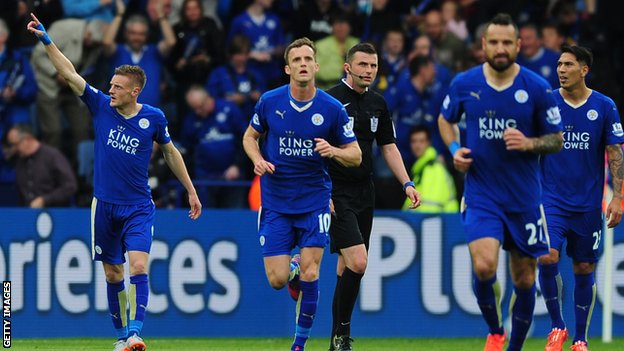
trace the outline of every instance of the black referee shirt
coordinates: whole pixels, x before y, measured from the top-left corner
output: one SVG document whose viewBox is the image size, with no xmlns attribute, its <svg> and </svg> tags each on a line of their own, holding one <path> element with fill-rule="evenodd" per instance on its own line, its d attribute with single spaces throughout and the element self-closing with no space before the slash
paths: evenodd
<svg viewBox="0 0 624 351">
<path fill-rule="evenodd" d="M 373 170 L 373 156 L 372 151 L 373 139 L 380 146 L 396 142 L 392 120 L 387 108 L 386 102 L 382 95 L 369 89 L 361 95 L 354 90 L 344 80 L 326 92 L 341 102 L 346 109 L 350 121 L 353 125 L 353 129 L 362 152 L 362 164 L 357 167 L 345 167 L 331 159 L 329 169 L 333 183 L 357 183 L 370 181 Z"/>
</svg>

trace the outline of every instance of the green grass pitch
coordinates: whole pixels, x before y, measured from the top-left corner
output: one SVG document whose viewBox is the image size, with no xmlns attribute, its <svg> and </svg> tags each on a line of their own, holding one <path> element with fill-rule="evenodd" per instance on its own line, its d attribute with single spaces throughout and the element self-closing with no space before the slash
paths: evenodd
<svg viewBox="0 0 624 351">
<path fill-rule="evenodd" d="M 291 344 L 291 339 L 279 338 L 268 338 L 264 339 L 254 338 L 145 338 L 149 351 L 178 351 L 183 350 L 206 351 L 277 351 L 281 350 L 288 351 Z M 360 351 L 482 351 L 486 339 L 481 338 L 357 338 L 354 344 L 354 349 Z M 59 338 L 57 339 L 13 339 L 10 350 L 81 351 L 112 351 L 112 339 L 92 338 Z M 624 338 L 616 338 L 611 344 L 604 344 L 597 338 L 592 338 L 589 347 L 590 351 L 613 351 L 624 350 Z M 328 338 L 316 338 L 312 337 L 306 347 L 306 351 L 326 351 L 328 347 Z M 527 351 L 540 351 L 544 349 L 545 339 L 528 339 L 523 349 Z M 564 350 L 568 350 L 571 343 L 569 339 Z"/>
</svg>

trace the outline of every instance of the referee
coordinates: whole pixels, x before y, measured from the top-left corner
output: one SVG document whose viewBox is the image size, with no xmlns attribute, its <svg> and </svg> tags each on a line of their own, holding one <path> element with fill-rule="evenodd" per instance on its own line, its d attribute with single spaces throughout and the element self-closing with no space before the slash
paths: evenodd
<svg viewBox="0 0 624 351">
<path fill-rule="evenodd" d="M 332 193 L 333 211 L 335 215 L 330 228 L 331 244 L 331 252 L 340 254 L 337 267 L 337 282 L 333 298 L 332 311 L 333 322 L 330 349 L 338 351 L 351 350 L 350 326 L 352 313 L 359 290 L 361 280 L 365 272 L 368 258 L 367 254 L 372 227 L 374 203 L 374 186 L 372 180 L 373 159 L 372 144 L 376 140 L 390 169 L 403 186 L 403 190 L 411 202 L 410 208 L 416 208 L 420 203 L 420 197 L 408 175 L 399 151 L 395 143 L 392 121 L 384 97 L 368 88 L 374 81 L 378 71 L 378 57 L 375 49 L 370 43 L 359 43 L 348 51 L 344 68 L 347 75 L 339 84 L 326 91 L 341 102 L 346 109 L 362 153 L 362 164 L 358 167 L 347 168 L 330 159 L 330 173 L 333 185 Z"/>
</svg>

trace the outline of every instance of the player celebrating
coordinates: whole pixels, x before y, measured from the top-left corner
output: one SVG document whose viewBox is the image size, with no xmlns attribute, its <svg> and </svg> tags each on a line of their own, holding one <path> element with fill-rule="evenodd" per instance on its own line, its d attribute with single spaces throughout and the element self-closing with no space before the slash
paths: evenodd
<svg viewBox="0 0 624 351">
<path fill-rule="evenodd" d="M 243 146 L 254 165 L 254 173 L 261 177 L 261 203 L 259 233 L 267 279 L 273 288 L 282 289 L 290 279 L 294 295 L 298 300 L 295 337 L 291 350 L 302 351 L 309 336 L 317 306 L 319 294 L 318 281 L 320 264 L 324 249 L 327 244 L 330 219 L 330 208 L 331 182 L 328 172 L 327 159 L 332 159 L 346 166 L 358 166 L 361 162 L 361 152 L 344 108 L 337 100 L 315 87 L 315 73 L 320 69 L 315 59 L 316 50 L 313 43 L 305 37 L 294 41 L 287 47 L 284 54 L 286 74 L 290 76 L 289 84 L 264 93 L 255 107 L 255 113 L 243 138 Z M 291 251 L 296 245 L 301 248 L 300 262 L 296 259 L 291 263 Z M 264 139 L 261 151 L 257 140 L 264 135 Z"/>
<path fill-rule="evenodd" d="M 362 151 L 362 164 L 356 168 L 346 168 L 338 162 L 330 161 L 330 174 L 333 182 L 332 199 L 336 215 L 331 227 L 331 251 L 340 253 L 337 268 L 337 280 L 332 308 L 333 321 L 330 349 L 344 351 L 352 350 L 350 334 L 351 316 L 359 291 L 360 283 L 367 267 L 367 254 L 373 222 L 374 188 L 372 181 L 373 155 L 372 146 L 375 139 L 380 147 L 387 163 L 401 184 L 412 208 L 419 206 L 419 196 L 415 189 L 414 183 L 410 180 L 395 141 L 393 125 L 385 101 L 381 95 L 368 89 L 376 77 L 378 69 L 378 57 L 375 49 L 370 43 L 359 43 L 348 51 L 344 68 L 347 75 L 341 83 L 327 91 L 341 102 L 353 120 L 353 128 Z"/>
<path fill-rule="evenodd" d="M 473 286 L 479 307 L 489 328 L 485 351 L 501 351 L 507 338 L 502 324 L 500 287 L 496 277 L 500 244 L 511 254 L 510 268 L 513 285 L 513 296 L 511 302 L 512 328 L 508 351 L 521 350 L 533 317 L 535 302 L 535 276 L 537 257 L 548 253 L 548 240 L 542 229 L 543 222 L 540 203 L 539 154 L 558 152 L 562 147 L 561 118 L 549 84 L 542 78 L 515 63 L 519 48 L 518 30 L 508 14 L 498 14 L 488 23 L 481 42 L 487 59 L 485 63 L 458 75 L 451 85 L 449 94 L 444 100 L 439 121 L 441 135 L 451 151 L 455 167 L 460 171 L 467 172 L 465 190 L 465 210 L 461 216 L 467 233 L 474 275 Z M 466 134 L 465 147 L 460 147 L 454 123 L 458 123 L 464 113 L 466 120 Z"/>
<path fill-rule="evenodd" d="M 574 298 L 576 325 L 572 351 L 587 351 L 587 331 L 595 302 L 596 290 L 594 274 L 602 231 L 602 202 L 604 178 L 604 155 L 606 149 L 613 185 L 613 196 L 606 210 L 608 228 L 612 228 L 619 224 L 622 216 L 622 181 L 624 176 L 623 159 L 621 145 L 624 141 L 624 134 L 616 106 L 611 99 L 587 87 L 584 81 L 592 65 L 592 54 L 585 48 L 577 46 L 564 46 L 557 65 L 557 71 L 561 88 L 554 92 L 562 117 L 564 128 L 564 146 L 562 152 L 544 157 L 541 163 L 544 205 L 550 241 L 550 253 L 539 258 L 539 278 L 541 290 L 552 322 L 552 330 L 549 334 L 545 351 L 561 351 L 569 334 L 561 314 L 560 292 L 562 281 L 557 268 L 563 243 L 567 240 L 567 255 L 572 258 L 575 279 Z"/>
<path fill-rule="evenodd" d="M 148 184 L 148 166 L 154 141 L 159 143 L 167 163 L 189 193 L 190 219 L 197 219 L 201 213 L 201 205 L 191 181 L 181 155 L 171 141 L 167 129 L 167 121 L 162 111 L 152 106 L 137 103 L 137 98 L 145 84 L 145 73 L 140 67 L 124 65 L 117 68 L 110 82 L 109 96 L 89 85 L 76 71 L 72 64 L 54 44 L 37 18 L 33 14 L 26 28 L 35 34 L 44 45 L 49 58 L 59 74 L 67 81 L 73 92 L 81 98 L 93 115 L 95 136 L 94 195 L 92 206 L 92 251 L 94 259 L 103 262 L 107 284 L 107 294 L 110 313 L 118 335 L 114 350 L 145 351 L 146 346 L 140 335 L 147 307 L 149 291 L 147 269 L 149 252 L 151 247 L 155 209 Z M 130 285 L 127 297 L 124 284 L 124 252 L 129 256 Z"/>
</svg>

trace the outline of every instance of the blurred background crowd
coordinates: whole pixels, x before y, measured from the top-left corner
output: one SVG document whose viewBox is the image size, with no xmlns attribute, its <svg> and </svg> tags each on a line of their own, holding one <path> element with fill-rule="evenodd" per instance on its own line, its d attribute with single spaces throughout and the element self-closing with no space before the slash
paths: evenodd
<svg viewBox="0 0 624 351">
<path fill-rule="evenodd" d="M 107 93 L 113 69 L 122 64 L 137 64 L 145 70 L 149 79 L 138 101 L 160 107 L 168 118 L 170 135 L 182 151 L 205 208 L 257 208 L 258 197 L 251 164 L 242 150 L 241 139 L 261 93 L 288 82 L 283 70 L 283 49 L 292 40 L 305 35 L 316 42 L 319 67 L 317 86 L 324 90 L 340 82 L 345 53 L 359 41 L 372 41 L 378 50 L 380 67 L 374 88 L 385 96 L 395 124 L 397 144 L 407 167 L 426 201 L 420 211 L 455 212 L 463 190 L 462 175 L 453 170 L 450 156 L 437 131 L 437 119 L 442 101 L 455 74 L 485 61 L 480 42 L 484 23 L 500 11 L 509 13 L 520 27 L 521 49 L 517 62 L 540 74 L 555 88 L 559 87 L 556 71 L 559 48 L 565 43 L 575 43 L 592 49 L 595 60 L 587 85 L 613 98 L 621 112 L 624 101 L 624 39 L 623 2 L 604 0 L 148 0 L 1 0 L 0 5 L 0 133 L 3 143 L 0 161 L 0 206 L 54 207 L 91 205 L 93 148 L 91 118 L 87 109 L 56 73 L 37 38 L 25 30 L 32 11 L 46 27 L 52 39 L 90 84 Z M 155 144 L 150 169 L 150 184 L 157 207 L 165 208 L 185 206 L 184 193 L 168 169 Z M 403 206 L 404 194 L 380 155 L 375 170 L 377 208 L 397 209 Z"/>
</svg>

